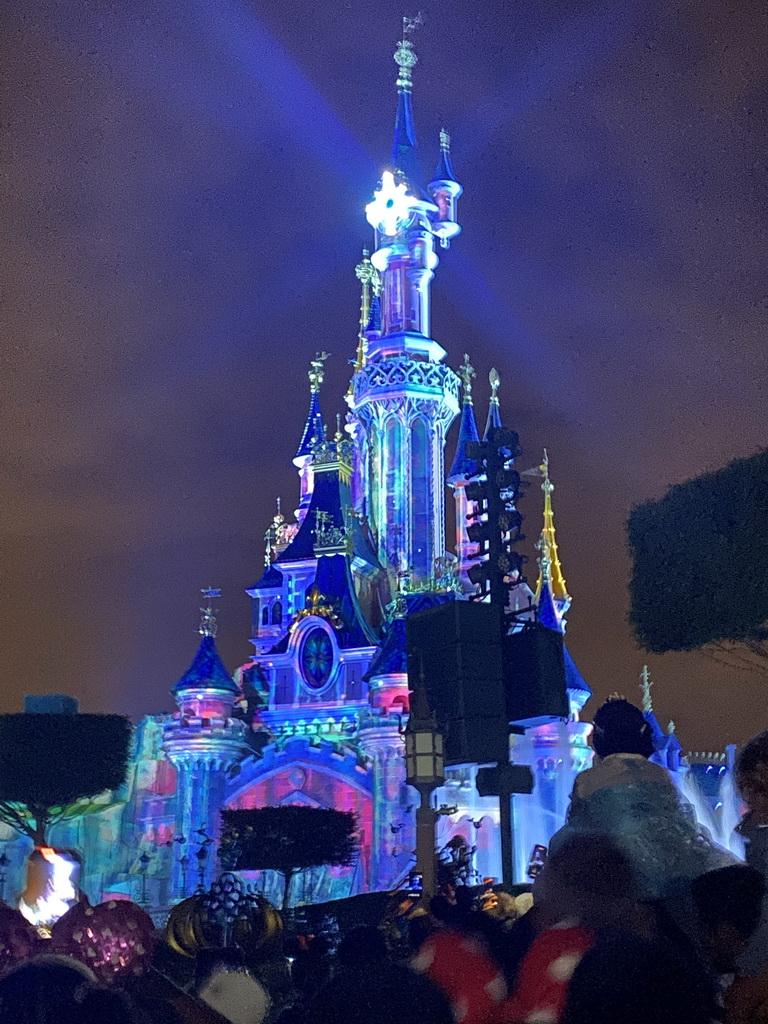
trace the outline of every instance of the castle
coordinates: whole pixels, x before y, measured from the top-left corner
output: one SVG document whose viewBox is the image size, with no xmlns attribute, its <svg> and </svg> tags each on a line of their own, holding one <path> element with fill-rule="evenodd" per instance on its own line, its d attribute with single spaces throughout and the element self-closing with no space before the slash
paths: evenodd
<svg viewBox="0 0 768 1024">
<path fill-rule="evenodd" d="M 437 170 L 428 182 L 420 170 L 412 114 L 413 25 L 407 21 L 397 51 L 397 105 L 392 158 L 365 212 L 376 242 L 355 269 L 361 292 L 359 332 L 345 420 L 329 431 L 320 408 L 326 353 L 311 361 L 308 414 L 294 460 L 299 479 L 299 501 L 292 522 L 278 509 L 267 532 L 264 571 L 247 591 L 252 601 L 252 657 L 232 675 L 216 651 L 215 591 L 206 591 L 199 648 L 172 692 L 179 708 L 173 716 L 147 717 L 137 727 L 128 783 L 98 814 L 63 823 L 54 830 L 52 842 L 83 851 L 83 886 L 93 901 L 122 895 L 162 909 L 211 882 L 217 871 L 215 851 L 219 809 L 294 804 L 354 811 L 359 824 L 360 854 L 350 867 L 313 869 L 296 880 L 292 902 L 315 902 L 399 886 L 414 867 L 416 793 L 406 785 L 403 730 L 410 707 L 404 628 L 407 615 L 440 602 L 466 600 L 476 592 L 468 574 L 477 550 L 467 534 L 467 484 L 477 472 L 466 447 L 481 437 L 473 406 L 473 369 L 467 357 L 456 372 L 445 363 L 446 352 L 432 337 L 430 288 L 439 263 L 436 247 L 445 250 L 459 233 L 458 202 L 463 192 L 452 167 L 449 136 L 441 130 Z M 523 882 L 532 846 L 546 843 L 564 820 L 574 775 L 589 765 L 588 729 L 578 716 L 591 692 L 565 650 L 569 714 L 567 720 L 539 726 L 513 738 L 512 759 L 534 768 L 534 793 L 513 798 L 516 875 Z M 499 811 L 497 798 L 478 796 L 475 764 L 447 769 L 446 783 L 434 794 L 440 814 L 436 846 L 445 848 L 458 837 L 469 851 L 474 878 L 500 877 Z M 541 507 L 530 490 L 529 524 L 543 512 L 535 590 L 520 577 L 511 579 L 509 610 L 518 629 L 528 617 L 563 633 L 569 600 L 555 538 L 551 484 L 547 459 L 534 472 L 541 484 Z M 485 436 L 502 424 L 498 375 L 492 370 Z M 26 854 L 26 842 L 8 835 L 8 892 Z M 446 497 L 455 504 L 455 553 L 446 551 Z M 456 448 L 445 453 L 448 430 L 458 416 Z M 658 748 L 669 757 L 669 738 L 660 733 Z M 263 878 L 268 895 L 277 881 Z"/>
</svg>

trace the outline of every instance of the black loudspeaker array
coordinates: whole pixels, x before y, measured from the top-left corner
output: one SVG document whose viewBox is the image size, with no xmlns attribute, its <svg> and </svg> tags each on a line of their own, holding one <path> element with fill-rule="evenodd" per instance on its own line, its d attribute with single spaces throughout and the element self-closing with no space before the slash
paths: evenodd
<svg viewBox="0 0 768 1024">
<path fill-rule="evenodd" d="M 540 725 L 553 720 L 567 718 L 569 714 L 562 633 L 532 623 L 519 632 L 502 638 L 504 685 L 509 722 L 526 727 Z"/>
<path fill-rule="evenodd" d="M 562 634 L 533 623 L 514 635 L 507 636 L 498 605 L 465 601 L 452 601 L 409 615 L 406 621 L 409 685 L 413 692 L 421 685 L 422 675 L 429 705 L 444 735 L 447 765 L 506 762 L 508 758 L 510 725 L 528 727 L 568 717 Z"/>
<path fill-rule="evenodd" d="M 412 691 L 421 685 L 422 672 L 428 703 L 444 735 L 446 764 L 493 763 L 508 760 L 509 732 L 502 676 L 501 617 L 498 606 L 465 601 L 451 601 L 410 615 L 406 620 L 409 682 Z"/>
</svg>

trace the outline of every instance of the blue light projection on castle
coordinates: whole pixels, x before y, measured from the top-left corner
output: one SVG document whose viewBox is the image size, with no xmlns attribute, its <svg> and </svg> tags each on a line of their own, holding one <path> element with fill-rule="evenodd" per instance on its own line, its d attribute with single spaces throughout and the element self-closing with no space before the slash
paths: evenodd
<svg viewBox="0 0 768 1024">
<path fill-rule="evenodd" d="M 231 676 L 216 651 L 215 591 L 205 591 L 199 650 L 172 691 L 179 710 L 172 716 L 146 717 L 137 728 L 129 782 L 101 813 L 57 827 L 51 840 L 83 851 L 83 886 L 94 901 L 119 895 L 143 898 L 159 910 L 209 884 L 217 871 L 215 852 L 220 809 L 288 804 L 354 811 L 360 827 L 360 854 L 353 866 L 306 871 L 294 887 L 293 902 L 319 901 L 398 886 L 414 867 L 416 793 L 405 784 L 403 731 L 409 710 L 404 621 L 409 613 L 442 601 L 465 601 L 474 590 L 466 574 L 476 550 L 468 538 L 466 485 L 478 468 L 467 456 L 467 445 L 479 438 L 472 395 L 475 372 L 466 355 L 457 374 L 445 363 L 446 351 L 431 337 L 431 284 L 439 263 L 436 248 L 446 251 L 460 231 L 457 208 L 462 191 L 452 168 L 449 136 L 440 131 L 438 168 L 430 181 L 422 176 L 413 125 L 412 74 L 417 61 L 408 21 L 397 49 L 397 107 L 391 160 L 365 212 L 374 233 L 374 247 L 355 268 L 362 295 L 356 358 L 346 400 L 349 412 L 332 434 L 325 425 L 319 402 L 327 353 L 311 360 L 309 410 L 294 460 L 299 476 L 299 502 L 292 522 L 278 509 L 266 535 L 266 566 L 247 592 L 253 602 L 252 657 Z M 588 728 L 578 717 L 590 691 L 566 650 L 569 720 L 531 729 L 513 740 L 512 760 L 532 765 L 536 782 L 533 794 L 513 798 L 516 875 L 522 881 L 532 846 L 546 843 L 564 821 L 574 775 L 589 765 Z M 460 840 L 469 851 L 475 879 L 500 876 L 499 811 L 497 798 L 477 795 L 476 764 L 448 769 L 446 783 L 436 794 L 439 848 Z M 548 459 L 533 474 L 541 482 L 543 517 L 535 592 L 521 579 L 512 580 L 508 609 L 563 633 L 570 602 L 556 544 Z M 492 369 L 485 435 L 502 424 L 497 373 Z M 679 744 L 655 725 L 660 759 L 679 770 Z M 9 891 L 26 852 L 25 841 L 8 835 Z M 455 553 L 446 551 L 445 522 L 446 483 L 455 502 Z M 458 434 L 447 477 L 444 469 L 447 432 L 458 416 Z M 269 894 L 279 884 L 267 874 L 260 880 Z"/>
</svg>

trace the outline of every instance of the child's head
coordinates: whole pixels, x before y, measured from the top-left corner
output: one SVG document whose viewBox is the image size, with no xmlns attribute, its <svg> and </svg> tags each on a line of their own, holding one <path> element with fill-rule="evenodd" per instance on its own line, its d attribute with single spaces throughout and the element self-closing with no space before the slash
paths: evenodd
<svg viewBox="0 0 768 1024">
<path fill-rule="evenodd" d="M 768 730 L 752 738 L 741 750 L 736 763 L 736 781 L 741 794 L 757 824 L 768 825 Z"/>
<path fill-rule="evenodd" d="M 637 754 L 647 758 L 653 754 L 654 748 L 650 727 L 639 708 L 622 698 L 612 698 L 605 702 L 595 714 L 592 741 L 595 752 L 601 758 L 617 753 Z"/>
<path fill-rule="evenodd" d="M 701 927 L 702 940 L 716 967 L 721 973 L 731 973 L 735 968 L 735 962 L 757 927 L 760 920 L 765 889 L 765 883 L 761 873 L 743 864 L 737 864 L 711 871 L 697 878 L 692 885 L 692 894 Z"/>
</svg>

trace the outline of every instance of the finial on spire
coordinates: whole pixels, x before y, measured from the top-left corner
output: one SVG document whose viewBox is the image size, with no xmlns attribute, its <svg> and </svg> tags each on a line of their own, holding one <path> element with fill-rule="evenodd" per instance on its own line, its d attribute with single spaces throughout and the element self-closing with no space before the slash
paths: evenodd
<svg viewBox="0 0 768 1024">
<path fill-rule="evenodd" d="M 208 587 L 201 590 L 201 594 L 206 605 L 200 607 L 201 619 L 199 630 L 200 635 L 215 638 L 217 633 L 217 623 L 215 617 L 215 611 L 212 605 L 212 600 L 221 596 L 221 589 L 213 588 Z"/>
<path fill-rule="evenodd" d="M 459 368 L 459 376 L 462 382 L 464 393 L 464 403 L 468 404 L 472 404 L 472 378 L 476 377 L 476 372 L 470 362 L 469 355 L 464 353 L 464 362 Z"/>
<path fill-rule="evenodd" d="M 324 351 L 316 354 L 315 359 L 311 360 L 310 369 L 308 372 L 311 393 L 315 394 L 318 393 L 324 379 L 324 364 L 329 356 L 328 352 Z"/>
<path fill-rule="evenodd" d="M 281 510 L 281 497 L 276 498 L 276 510 L 271 523 L 264 535 L 266 549 L 265 554 L 265 565 L 268 569 L 277 553 L 277 545 L 280 541 L 283 535 L 283 531 L 285 520 Z"/>
<path fill-rule="evenodd" d="M 336 431 L 334 437 L 334 441 L 338 444 L 343 438 L 341 427 L 341 414 L 337 412 L 336 417 Z"/>
<path fill-rule="evenodd" d="M 354 365 L 356 373 L 365 366 L 367 351 L 367 344 L 366 331 L 369 325 L 371 310 L 371 301 L 372 295 L 378 295 L 381 287 L 381 276 L 370 260 L 370 253 L 368 249 L 363 249 L 361 262 L 355 267 L 355 275 L 361 283 L 361 296 L 358 344 Z"/>
<path fill-rule="evenodd" d="M 491 397 L 490 402 L 494 405 L 499 405 L 498 391 L 500 384 L 500 377 L 496 369 L 492 368 L 489 373 L 489 381 L 491 388 Z"/>
<path fill-rule="evenodd" d="M 450 153 L 450 136 L 446 129 L 441 128 L 439 134 L 440 148 L 443 153 Z"/>
<path fill-rule="evenodd" d="M 643 712 L 653 712 L 653 707 L 652 700 L 651 689 L 654 684 L 650 678 L 648 666 L 644 664 L 641 674 L 640 688 L 643 696 Z"/>
<path fill-rule="evenodd" d="M 399 70 L 397 85 L 399 91 L 410 91 L 412 86 L 412 70 L 418 61 L 413 45 L 409 37 L 420 26 L 425 22 L 420 12 L 413 18 L 403 17 L 403 35 L 394 54 L 394 59 L 398 66 Z"/>
</svg>

